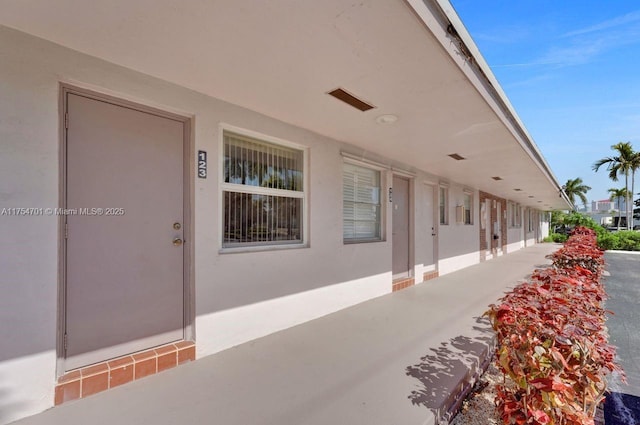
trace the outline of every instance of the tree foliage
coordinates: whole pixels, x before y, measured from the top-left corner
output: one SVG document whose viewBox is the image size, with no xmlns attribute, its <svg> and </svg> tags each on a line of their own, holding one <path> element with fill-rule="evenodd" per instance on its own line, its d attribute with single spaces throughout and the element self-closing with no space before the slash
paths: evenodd
<svg viewBox="0 0 640 425">
<path fill-rule="evenodd" d="M 631 213 L 630 214 L 631 198 L 628 194 L 634 192 L 635 173 L 640 167 L 640 153 L 634 151 L 630 142 L 620 142 L 611 146 L 617 155 L 602 158 L 593 164 L 592 169 L 597 172 L 602 166 L 606 165 L 609 172 L 609 178 L 614 181 L 618 181 L 618 175 L 624 175 L 625 179 L 625 188 L 627 195 L 625 204 L 626 208 L 625 215 L 627 219 L 628 226 L 632 226 Z M 631 192 L 629 192 L 629 178 L 631 175 Z"/>
<path fill-rule="evenodd" d="M 574 179 L 568 179 L 563 188 L 564 191 L 571 203 L 575 206 L 576 201 L 576 197 L 580 199 L 583 205 L 586 205 L 587 201 L 586 193 L 592 188 L 584 184 L 582 179 L 579 177 Z"/>
<path fill-rule="evenodd" d="M 607 190 L 610 194 L 610 200 L 617 202 L 618 215 L 618 219 L 617 224 L 618 230 L 620 230 L 620 226 L 622 213 L 621 209 L 621 205 L 620 199 L 629 199 L 629 194 L 627 188 L 611 188 Z"/>
</svg>

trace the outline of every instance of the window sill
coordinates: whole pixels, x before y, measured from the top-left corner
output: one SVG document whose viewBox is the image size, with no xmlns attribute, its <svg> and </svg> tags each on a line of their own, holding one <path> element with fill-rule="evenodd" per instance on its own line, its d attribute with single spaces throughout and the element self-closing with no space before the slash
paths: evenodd
<svg viewBox="0 0 640 425">
<path fill-rule="evenodd" d="M 219 249 L 218 253 L 221 254 L 246 253 L 287 250 L 296 249 L 300 249 L 309 248 L 309 244 L 303 243 L 299 243 L 295 244 L 268 245 L 254 246 L 227 247 Z"/>
<path fill-rule="evenodd" d="M 346 245 L 362 244 L 373 243 L 385 242 L 385 240 L 383 239 L 361 239 L 359 240 L 343 240 L 343 244 Z"/>
</svg>

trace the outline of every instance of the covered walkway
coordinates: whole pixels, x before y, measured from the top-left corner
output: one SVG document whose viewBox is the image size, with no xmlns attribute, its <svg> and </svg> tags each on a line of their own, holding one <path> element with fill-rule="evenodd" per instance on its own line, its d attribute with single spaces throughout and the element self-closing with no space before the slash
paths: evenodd
<svg viewBox="0 0 640 425">
<path fill-rule="evenodd" d="M 549 263 L 544 256 L 557 249 L 558 245 L 540 244 L 436 279 L 338 312 L 201 359 L 157 375 L 80 400 L 69 403 L 14 423 L 21 425 L 84 424 L 155 424 L 321 425 L 332 424 L 403 425 L 434 424 L 457 404 L 456 398 L 487 357 L 493 334 L 485 321 L 480 318 L 486 307 L 538 267 Z"/>
</svg>

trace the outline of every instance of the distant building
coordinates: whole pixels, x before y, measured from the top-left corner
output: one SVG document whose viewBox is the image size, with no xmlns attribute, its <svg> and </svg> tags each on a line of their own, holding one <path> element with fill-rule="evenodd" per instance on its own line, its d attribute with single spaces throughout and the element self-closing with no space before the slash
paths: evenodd
<svg viewBox="0 0 640 425">
<path fill-rule="evenodd" d="M 606 200 L 592 201 L 591 207 L 591 211 L 594 213 L 603 212 L 608 212 L 616 209 L 615 207 L 615 203 L 609 199 L 604 199 Z"/>
</svg>

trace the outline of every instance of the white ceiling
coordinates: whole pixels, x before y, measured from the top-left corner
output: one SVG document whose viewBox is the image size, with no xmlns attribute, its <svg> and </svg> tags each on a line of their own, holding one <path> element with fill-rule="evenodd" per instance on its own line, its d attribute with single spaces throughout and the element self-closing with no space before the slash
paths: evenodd
<svg viewBox="0 0 640 425">
<path fill-rule="evenodd" d="M 543 165 L 533 160 L 483 96 L 457 64 L 453 46 L 443 46 L 410 6 L 402 0 L 275 0 L 271 1 L 171 0 L 0 0 L 0 24 L 44 38 L 65 46 L 259 112 L 275 118 L 360 147 L 365 150 L 469 186 L 543 209 L 567 207 L 552 176 L 543 171 Z M 361 112 L 325 94 L 336 87 L 341 87 L 376 106 L 372 111 Z M 379 125 L 374 119 L 382 114 L 393 114 L 399 117 L 395 124 Z M 466 161 L 455 161 L 446 155 L 456 152 L 465 157 Z M 494 181 L 491 176 L 501 176 L 503 181 Z"/>
</svg>

